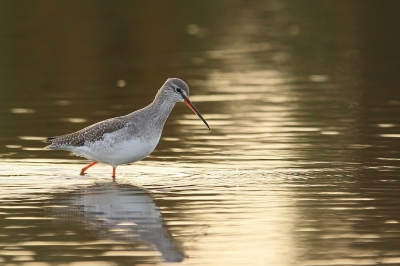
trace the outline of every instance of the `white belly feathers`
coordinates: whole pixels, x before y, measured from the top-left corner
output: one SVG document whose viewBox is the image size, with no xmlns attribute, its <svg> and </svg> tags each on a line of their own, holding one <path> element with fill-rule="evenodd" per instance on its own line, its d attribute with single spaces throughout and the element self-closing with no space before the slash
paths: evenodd
<svg viewBox="0 0 400 266">
<path fill-rule="evenodd" d="M 160 136 L 149 139 L 143 140 L 139 138 L 133 138 L 126 140 L 117 140 L 113 134 L 105 134 L 103 139 L 89 144 L 90 145 L 79 147 L 75 147 L 73 151 L 76 155 L 81 156 L 93 161 L 109 164 L 116 168 L 117 165 L 135 162 L 140 160 L 144 158 L 150 154 L 155 148 L 159 142 Z"/>
</svg>

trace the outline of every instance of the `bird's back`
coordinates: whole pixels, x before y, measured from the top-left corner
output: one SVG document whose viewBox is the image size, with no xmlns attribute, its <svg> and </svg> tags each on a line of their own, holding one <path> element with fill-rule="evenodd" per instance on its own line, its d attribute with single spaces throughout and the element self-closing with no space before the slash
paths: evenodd
<svg viewBox="0 0 400 266">
<path fill-rule="evenodd" d="M 52 149 L 61 149 L 68 150 L 75 147 L 81 147 L 90 143 L 103 140 L 105 134 L 109 133 L 113 133 L 127 126 L 127 121 L 121 117 L 113 118 L 99 122 L 76 132 L 64 135 L 46 138 L 46 142 L 52 143 L 45 148 Z"/>
</svg>

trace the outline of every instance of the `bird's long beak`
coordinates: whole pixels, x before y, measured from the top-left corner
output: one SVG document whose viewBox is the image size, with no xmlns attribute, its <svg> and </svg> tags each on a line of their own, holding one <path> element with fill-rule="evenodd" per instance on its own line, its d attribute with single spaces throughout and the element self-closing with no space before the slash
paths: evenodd
<svg viewBox="0 0 400 266">
<path fill-rule="evenodd" d="M 207 122 L 206 121 L 199 112 L 196 108 L 188 98 L 187 96 L 182 93 L 181 94 L 184 100 L 184 103 L 202 120 L 209 130 L 210 130 L 210 128 Z"/>
</svg>

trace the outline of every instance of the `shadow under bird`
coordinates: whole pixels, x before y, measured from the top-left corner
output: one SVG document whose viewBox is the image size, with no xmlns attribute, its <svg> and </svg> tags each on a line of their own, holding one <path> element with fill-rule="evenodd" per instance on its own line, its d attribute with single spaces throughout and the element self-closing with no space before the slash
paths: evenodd
<svg viewBox="0 0 400 266">
<path fill-rule="evenodd" d="M 52 143 L 45 149 L 54 149 L 70 151 L 77 155 L 93 161 L 81 170 L 80 175 L 84 175 L 86 170 L 97 163 L 103 163 L 111 165 L 113 168 L 112 178 L 116 178 L 116 167 L 121 164 L 125 164 L 135 162 L 141 160 L 149 155 L 156 147 L 160 139 L 164 125 L 176 102 L 184 102 L 204 123 L 209 130 L 210 128 L 205 120 L 189 99 L 189 87 L 183 80 L 176 78 L 170 78 L 164 84 L 158 92 L 153 102 L 144 108 L 124 116 L 116 117 L 99 122 L 74 133 L 47 138 L 46 141 Z"/>
</svg>

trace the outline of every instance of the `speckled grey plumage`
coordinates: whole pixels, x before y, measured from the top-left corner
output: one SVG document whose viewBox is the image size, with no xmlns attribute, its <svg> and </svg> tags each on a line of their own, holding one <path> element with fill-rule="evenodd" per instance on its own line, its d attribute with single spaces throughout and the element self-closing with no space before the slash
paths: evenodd
<svg viewBox="0 0 400 266">
<path fill-rule="evenodd" d="M 112 118 L 102 121 L 70 134 L 46 138 L 46 141 L 52 143 L 45 148 L 54 149 L 71 150 L 73 147 L 88 146 L 92 143 L 103 140 L 105 134 L 116 133 L 118 130 L 119 140 L 129 140 L 129 138 L 137 138 L 145 141 L 149 138 L 160 136 L 164 125 L 169 115 L 177 101 L 183 101 L 174 92 L 177 87 L 181 88 L 185 93 L 189 97 L 189 88 L 187 84 L 181 80 L 176 78 L 169 78 L 158 92 L 153 102 L 146 107 L 124 116 Z"/>
<path fill-rule="evenodd" d="M 209 130 L 210 128 L 207 123 L 188 98 L 189 92 L 189 88 L 185 82 L 176 78 L 172 78 L 167 80 L 158 92 L 154 100 L 151 104 L 144 108 L 124 116 L 117 117 L 102 121 L 76 132 L 65 135 L 47 138 L 47 141 L 52 143 L 45 148 L 52 149 L 58 149 L 71 151 L 77 155 L 93 161 L 81 170 L 80 175 L 84 175 L 86 170 L 97 163 L 105 163 L 111 165 L 113 168 L 112 178 L 116 178 L 116 167 L 121 164 L 131 163 L 141 160 L 150 154 L 154 150 L 158 143 L 165 123 L 176 102 L 183 102 L 203 121 Z"/>
</svg>

